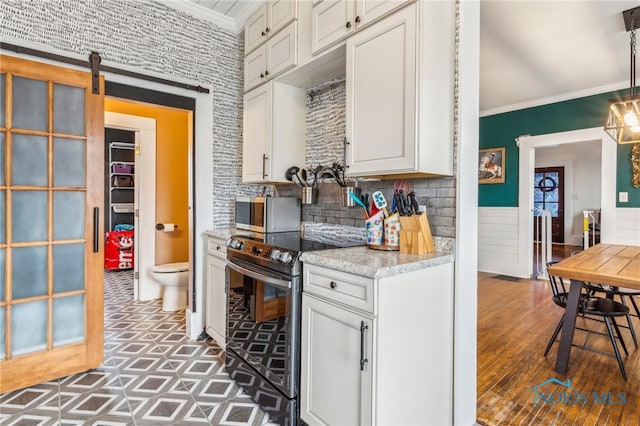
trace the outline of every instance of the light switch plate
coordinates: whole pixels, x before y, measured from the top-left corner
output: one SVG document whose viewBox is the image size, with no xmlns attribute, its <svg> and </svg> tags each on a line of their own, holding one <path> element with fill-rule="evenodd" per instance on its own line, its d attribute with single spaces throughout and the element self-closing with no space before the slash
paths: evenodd
<svg viewBox="0 0 640 426">
<path fill-rule="evenodd" d="M 624 202 L 628 202 L 628 192 L 619 192 L 619 202 L 623 203 Z"/>
</svg>

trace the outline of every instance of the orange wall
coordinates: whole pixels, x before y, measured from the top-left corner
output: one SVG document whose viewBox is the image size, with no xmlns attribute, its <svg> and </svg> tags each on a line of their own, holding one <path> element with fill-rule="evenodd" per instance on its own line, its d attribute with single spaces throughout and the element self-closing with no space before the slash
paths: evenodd
<svg viewBox="0 0 640 426">
<path fill-rule="evenodd" d="M 179 227 L 172 233 L 156 232 L 156 246 L 155 263 L 159 264 L 188 261 L 188 142 L 191 129 L 192 113 L 188 111 L 136 102 L 105 98 L 105 111 L 120 113 L 156 119 L 156 200 L 155 223 L 175 223 Z M 143 215 L 144 206 L 139 206 L 140 210 Z"/>
</svg>

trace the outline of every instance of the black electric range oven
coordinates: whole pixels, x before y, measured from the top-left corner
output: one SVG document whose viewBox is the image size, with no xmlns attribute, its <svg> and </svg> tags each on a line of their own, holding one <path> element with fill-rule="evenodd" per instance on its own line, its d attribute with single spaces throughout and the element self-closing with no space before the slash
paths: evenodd
<svg viewBox="0 0 640 426">
<path fill-rule="evenodd" d="M 228 239 L 226 275 L 227 309 L 226 348 L 225 366 L 231 377 L 280 425 L 296 425 L 299 421 L 298 399 L 300 382 L 300 335 L 301 317 L 302 263 L 298 260 L 302 252 L 335 248 L 339 246 L 301 239 L 297 231 L 269 234 L 236 235 Z"/>
</svg>

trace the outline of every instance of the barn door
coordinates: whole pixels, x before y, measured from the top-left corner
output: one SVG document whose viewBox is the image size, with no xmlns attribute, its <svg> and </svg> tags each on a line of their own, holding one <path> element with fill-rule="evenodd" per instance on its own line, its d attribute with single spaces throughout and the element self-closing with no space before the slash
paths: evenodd
<svg viewBox="0 0 640 426">
<path fill-rule="evenodd" d="M 100 80 L 100 95 L 91 94 L 91 73 L 0 55 L 0 381 L 0 394 L 99 366 L 103 359 L 103 262 L 101 210 L 103 206 L 103 127 L 104 81 Z"/>
</svg>

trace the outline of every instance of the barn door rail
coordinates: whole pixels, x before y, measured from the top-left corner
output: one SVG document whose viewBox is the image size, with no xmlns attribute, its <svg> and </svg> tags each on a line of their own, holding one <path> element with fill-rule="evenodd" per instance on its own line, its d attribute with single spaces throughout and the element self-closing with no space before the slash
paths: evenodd
<svg viewBox="0 0 640 426">
<path fill-rule="evenodd" d="M 56 61 L 77 66 L 91 69 L 93 84 L 92 93 L 98 94 L 99 90 L 97 82 L 100 71 L 126 76 L 143 80 L 194 91 L 201 93 L 210 93 L 209 89 L 201 86 L 197 86 L 131 71 L 125 70 L 119 68 L 100 64 L 101 58 L 98 52 L 92 52 L 89 56 L 89 60 L 85 61 L 67 56 L 61 55 L 4 42 L 0 42 L 0 49 Z"/>
</svg>

